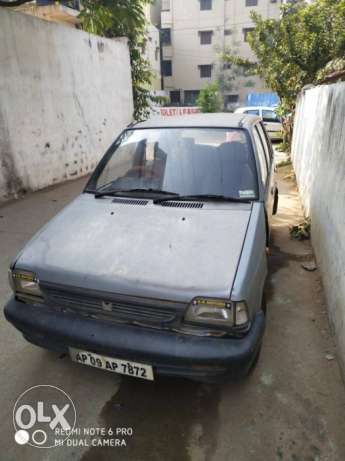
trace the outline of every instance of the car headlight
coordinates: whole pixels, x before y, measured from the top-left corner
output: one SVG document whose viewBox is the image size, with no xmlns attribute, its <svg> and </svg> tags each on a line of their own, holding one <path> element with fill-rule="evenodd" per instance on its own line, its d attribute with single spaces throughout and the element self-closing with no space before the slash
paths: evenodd
<svg viewBox="0 0 345 461">
<path fill-rule="evenodd" d="M 242 326 L 248 323 L 249 319 L 248 310 L 247 306 L 245 302 L 233 302 L 229 300 L 216 299 L 212 298 L 194 298 L 188 307 L 185 316 L 185 321 L 188 323 L 196 323 L 210 326 L 214 325 L 226 327 Z"/>
<path fill-rule="evenodd" d="M 10 284 L 17 298 L 23 301 L 36 302 L 43 302 L 43 295 L 40 289 L 39 285 L 39 281 L 37 277 L 33 272 L 17 270 L 11 271 L 10 269 L 9 274 L 9 278 Z"/>
<path fill-rule="evenodd" d="M 232 301 L 219 299 L 205 298 L 194 298 L 188 307 L 185 316 L 185 321 L 187 322 L 230 327 L 234 325 L 234 315 Z"/>
</svg>

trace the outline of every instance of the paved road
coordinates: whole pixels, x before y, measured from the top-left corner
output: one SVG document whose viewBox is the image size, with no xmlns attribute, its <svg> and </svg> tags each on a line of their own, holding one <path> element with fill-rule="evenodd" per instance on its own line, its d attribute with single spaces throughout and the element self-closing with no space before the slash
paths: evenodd
<svg viewBox="0 0 345 461">
<path fill-rule="evenodd" d="M 292 183 L 285 180 L 280 183 L 281 195 L 280 212 L 274 224 L 270 279 L 268 286 L 268 322 L 262 354 L 257 368 L 247 380 L 220 386 L 203 385 L 182 380 L 161 379 L 152 383 L 117 377 L 116 375 L 72 363 L 69 359 L 30 345 L 2 317 L 0 323 L 1 352 L 0 359 L 1 384 L 0 403 L 2 418 L 0 424 L 1 460 L 83 460 L 214 461 L 222 460 L 231 461 L 341 461 L 345 459 L 345 394 L 336 360 L 326 360 L 326 354 L 334 354 L 334 345 L 330 334 L 318 271 L 309 273 L 301 267 L 301 263 L 310 259 L 312 253 L 309 244 L 289 240 L 288 225 L 299 220 L 301 212 L 296 191 Z M 79 427 L 133 427 L 134 435 L 126 438 L 127 448 L 61 447 L 47 450 L 17 445 L 14 441 L 12 418 L 13 405 L 18 395 L 29 387 L 38 384 L 52 384 L 63 388 L 72 398 L 76 405 Z M 35 231 L 53 216 L 80 191 L 85 180 L 77 180 L 43 191 L 35 193 L 0 208 L 0 292 L 2 302 L 10 296 L 7 280 L 7 268 L 10 260 Z"/>
</svg>

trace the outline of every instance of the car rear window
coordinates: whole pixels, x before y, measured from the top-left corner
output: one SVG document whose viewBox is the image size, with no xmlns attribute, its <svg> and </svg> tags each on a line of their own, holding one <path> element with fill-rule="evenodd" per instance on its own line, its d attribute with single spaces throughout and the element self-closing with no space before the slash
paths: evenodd
<svg viewBox="0 0 345 461">
<path fill-rule="evenodd" d="M 260 114 L 259 110 L 257 109 L 250 109 L 252 110 L 247 110 L 243 113 L 245 113 L 249 115 L 255 115 L 259 116 Z"/>
<path fill-rule="evenodd" d="M 280 123 L 281 121 L 281 120 L 273 110 L 263 110 L 262 113 L 262 117 L 264 121 L 269 122 L 275 122 Z"/>
</svg>

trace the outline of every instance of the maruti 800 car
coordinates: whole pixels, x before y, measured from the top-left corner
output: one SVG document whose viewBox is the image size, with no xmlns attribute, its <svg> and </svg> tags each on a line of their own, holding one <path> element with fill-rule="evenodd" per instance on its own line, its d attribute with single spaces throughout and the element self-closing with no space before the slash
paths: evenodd
<svg viewBox="0 0 345 461">
<path fill-rule="evenodd" d="M 181 376 L 201 381 L 212 382 L 245 375 L 253 368 L 259 354 L 265 327 L 264 285 L 267 274 L 267 251 L 270 219 L 277 209 L 278 192 L 274 179 L 274 164 L 272 147 L 260 118 L 241 114 L 198 114 L 184 117 L 153 119 L 127 127 L 109 149 L 96 168 L 82 193 L 37 233 L 12 262 L 9 273 L 13 296 L 5 307 L 5 316 L 31 343 L 50 349 L 67 353 L 77 362 L 122 374 L 153 380 L 157 375 Z"/>
</svg>

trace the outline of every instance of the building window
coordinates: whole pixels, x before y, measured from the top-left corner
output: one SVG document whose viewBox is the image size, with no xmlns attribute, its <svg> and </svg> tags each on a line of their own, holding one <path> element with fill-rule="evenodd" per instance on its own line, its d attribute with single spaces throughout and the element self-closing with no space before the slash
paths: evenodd
<svg viewBox="0 0 345 461">
<path fill-rule="evenodd" d="M 172 61 L 170 60 L 163 60 L 162 63 L 162 72 L 163 76 L 168 77 L 172 76 Z"/>
<path fill-rule="evenodd" d="M 226 95 L 226 104 L 234 104 L 238 103 L 239 99 L 239 95 L 237 94 L 234 94 L 230 95 Z"/>
<path fill-rule="evenodd" d="M 170 11 L 170 0 L 162 0 L 162 11 Z"/>
<path fill-rule="evenodd" d="M 201 78 L 211 78 L 212 76 L 212 65 L 199 65 L 200 77 Z"/>
<path fill-rule="evenodd" d="M 196 105 L 198 96 L 199 96 L 199 90 L 185 90 L 184 93 L 184 104 L 188 106 L 191 106 Z"/>
<path fill-rule="evenodd" d="M 254 31 L 254 28 L 252 27 L 250 28 L 243 28 L 244 40 L 246 42 L 248 42 L 248 34 Z"/>
<path fill-rule="evenodd" d="M 239 104 L 239 95 L 237 94 L 232 94 L 230 95 L 226 95 L 224 98 L 224 106 L 229 110 L 234 110 Z"/>
<path fill-rule="evenodd" d="M 211 10 L 212 8 L 212 0 L 200 0 L 200 10 Z"/>
<path fill-rule="evenodd" d="M 161 44 L 164 45 L 171 45 L 171 29 L 169 28 L 162 28 L 160 32 L 161 36 Z"/>
<path fill-rule="evenodd" d="M 258 0 L 245 0 L 245 6 L 248 7 L 253 6 L 257 6 L 258 4 Z"/>
<path fill-rule="evenodd" d="M 181 102 L 181 94 L 180 90 L 176 90 L 174 91 L 170 91 L 170 103 L 175 105 L 179 105 Z"/>
<path fill-rule="evenodd" d="M 230 36 L 232 34 L 232 30 L 230 29 L 225 29 L 224 32 L 225 37 L 226 36 Z"/>
<path fill-rule="evenodd" d="M 200 44 L 203 45 L 207 45 L 212 44 L 212 38 L 213 32 L 211 31 L 201 31 L 199 32 L 200 40 Z"/>
<path fill-rule="evenodd" d="M 225 62 L 223 65 L 223 70 L 230 70 L 232 66 L 232 63 L 228 62 Z"/>
</svg>

